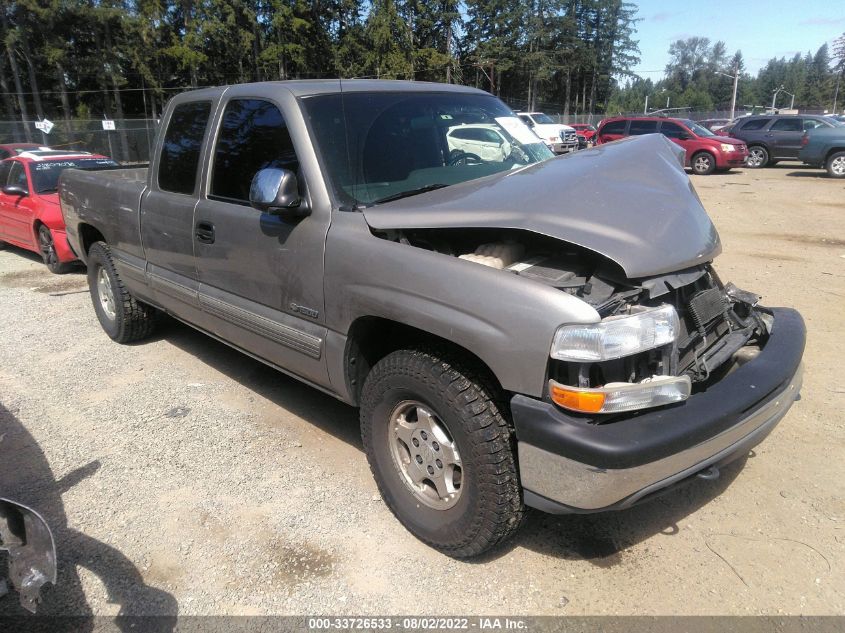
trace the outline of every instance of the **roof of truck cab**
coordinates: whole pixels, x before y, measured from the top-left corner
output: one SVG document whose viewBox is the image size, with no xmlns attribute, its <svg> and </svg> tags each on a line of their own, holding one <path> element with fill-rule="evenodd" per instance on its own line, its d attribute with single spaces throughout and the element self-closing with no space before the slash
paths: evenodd
<svg viewBox="0 0 845 633">
<path fill-rule="evenodd" d="M 247 88 L 251 86 L 269 86 L 275 85 L 290 91 L 295 97 L 303 97 L 324 94 L 330 94 L 360 92 L 447 92 L 480 94 L 489 95 L 487 91 L 461 85 L 431 82 L 396 80 L 351 79 L 317 79 L 313 80 L 293 80 L 238 84 L 202 89 L 180 93 L 180 97 L 189 99 L 193 96 L 213 97 L 229 88 Z"/>
</svg>

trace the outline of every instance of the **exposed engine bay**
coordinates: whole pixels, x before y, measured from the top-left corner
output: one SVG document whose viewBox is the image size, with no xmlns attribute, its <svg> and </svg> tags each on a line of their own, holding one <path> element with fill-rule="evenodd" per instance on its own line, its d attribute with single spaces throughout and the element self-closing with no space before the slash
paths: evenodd
<svg viewBox="0 0 845 633">
<path fill-rule="evenodd" d="M 640 382 L 662 376 L 689 376 L 695 390 L 699 390 L 737 365 L 751 360 L 765 343 L 771 327 L 771 314 L 757 306 L 758 296 L 722 282 L 709 264 L 703 264 L 672 273 L 640 279 L 629 279 L 615 262 L 592 251 L 527 231 L 502 229 L 417 229 L 376 232 L 379 237 L 493 268 L 559 289 L 588 303 L 604 318 L 631 314 L 639 310 L 669 304 L 675 307 L 680 323 L 680 335 L 674 344 L 614 360 L 599 362 L 569 362 L 551 360 L 550 377 L 565 384 L 581 387 L 595 387 L 617 382 Z"/>
</svg>

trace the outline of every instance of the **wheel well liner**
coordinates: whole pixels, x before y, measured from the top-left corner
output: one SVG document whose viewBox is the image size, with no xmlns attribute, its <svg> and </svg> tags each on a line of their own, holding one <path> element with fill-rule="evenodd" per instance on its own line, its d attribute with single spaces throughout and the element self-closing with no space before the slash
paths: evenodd
<svg viewBox="0 0 845 633">
<path fill-rule="evenodd" d="M 349 328 L 344 356 L 344 367 L 348 390 L 355 404 L 358 404 L 365 379 L 374 365 L 384 357 L 396 350 L 425 347 L 433 347 L 447 348 L 479 368 L 497 387 L 502 386 L 488 365 L 471 351 L 451 341 L 417 328 L 382 317 L 367 316 L 356 319 Z"/>
<path fill-rule="evenodd" d="M 828 150 L 825 155 L 825 163 L 830 159 L 832 155 L 836 153 L 845 151 L 845 146 L 841 147 L 834 147 Z"/>
<path fill-rule="evenodd" d="M 83 223 L 79 225 L 78 230 L 80 245 L 84 254 L 87 255 L 92 245 L 98 241 L 105 241 L 103 234 L 96 228 L 89 224 Z"/>
</svg>

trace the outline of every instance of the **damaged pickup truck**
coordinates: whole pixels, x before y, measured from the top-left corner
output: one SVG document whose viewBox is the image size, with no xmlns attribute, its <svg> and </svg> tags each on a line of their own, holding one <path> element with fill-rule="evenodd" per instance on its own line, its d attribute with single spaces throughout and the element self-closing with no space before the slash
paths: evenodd
<svg viewBox="0 0 845 633">
<path fill-rule="evenodd" d="M 552 513 L 581 513 L 623 509 L 688 480 L 717 478 L 720 466 L 745 455 L 773 429 L 798 396 L 805 331 L 800 314 L 788 308 L 762 308 L 756 295 L 721 281 L 711 264 L 720 251 L 719 237 L 683 170 L 683 151 L 658 135 L 637 137 L 556 158 L 502 102 L 487 93 L 466 87 L 408 82 L 318 80 L 239 85 L 183 93 L 167 104 L 150 168 L 64 173 L 59 192 L 70 245 L 86 265 L 96 317 L 111 338 L 124 344 L 150 335 L 160 310 L 359 409 L 363 445 L 381 494 L 396 517 L 419 539 L 453 557 L 475 556 L 502 542 L 518 530 L 527 505 Z"/>
</svg>

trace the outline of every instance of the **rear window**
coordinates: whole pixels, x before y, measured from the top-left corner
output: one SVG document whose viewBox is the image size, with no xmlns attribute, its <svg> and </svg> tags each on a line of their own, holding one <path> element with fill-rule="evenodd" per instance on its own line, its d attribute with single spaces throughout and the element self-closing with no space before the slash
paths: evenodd
<svg viewBox="0 0 845 633">
<path fill-rule="evenodd" d="M 176 106 L 170 119 L 164 139 L 158 170 L 158 185 L 161 190 L 177 193 L 190 194 L 194 193 L 201 148 L 211 109 L 211 101 L 185 103 Z"/>
<path fill-rule="evenodd" d="M 601 129 L 601 134 L 624 134 L 627 121 L 623 120 L 606 123 Z"/>
<path fill-rule="evenodd" d="M 748 131 L 761 130 L 772 120 L 768 118 L 762 119 L 756 119 L 748 121 L 741 125 L 737 124 L 738 128 L 744 131 Z"/>
<path fill-rule="evenodd" d="M 67 159 L 30 163 L 30 170 L 34 188 L 37 193 L 49 193 L 57 191 L 59 175 L 66 169 L 96 170 L 113 169 L 119 167 L 118 163 L 110 159 L 92 158 L 83 158 L 81 159 Z"/>
<path fill-rule="evenodd" d="M 638 135 L 656 133 L 657 129 L 657 121 L 651 120 L 632 120 L 629 129 L 629 135 Z"/>
</svg>

